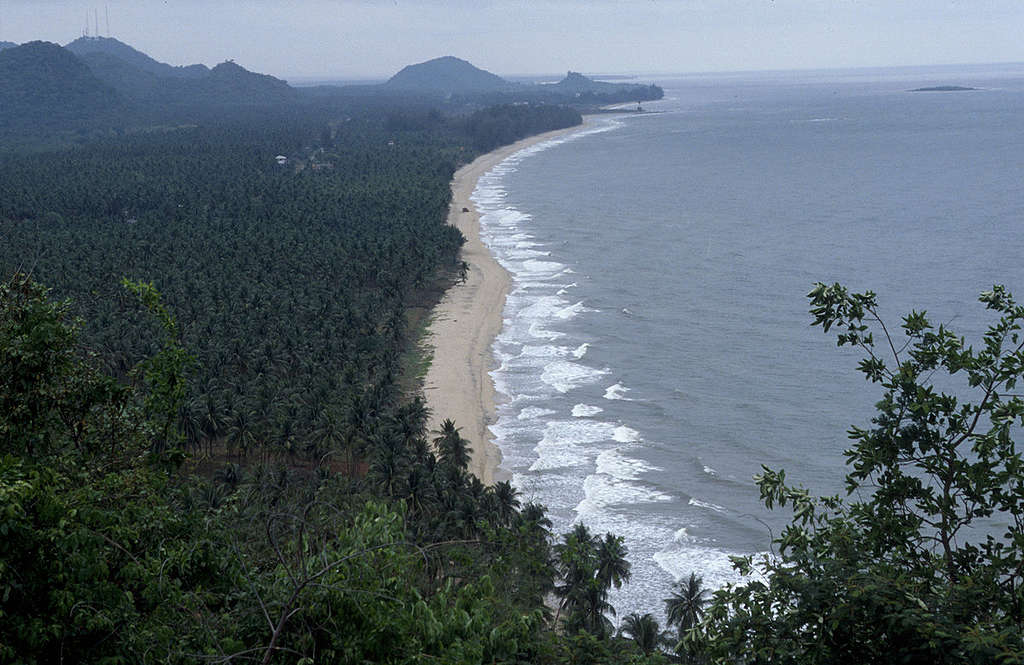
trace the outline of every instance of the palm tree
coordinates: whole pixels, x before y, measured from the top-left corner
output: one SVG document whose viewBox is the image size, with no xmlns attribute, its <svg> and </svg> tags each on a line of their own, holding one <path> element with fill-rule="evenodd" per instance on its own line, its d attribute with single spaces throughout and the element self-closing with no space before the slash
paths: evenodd
<svg viewBox="0 0 1024 665">
<path fill-rule="evenodd" d="M 680 640 L 682 640 L 686 632 L 698 624 L 703 616 L 707 590 L 703 588 L 702 578 L 692 572 L 686 581 L 676 582 L 673 586 L 672 596 L 665 600 L 668 625 L 677 627 Z"/>
<path fill-rule="evenodd" d="M 563 536 L 563 541 L 555 545 L 555 565 L 562 582 L 555 587 L 555 594 L 562 599 L 556 611 L 556 621 L 563 610 L 567 611 L 566 627 L 570 630 L 584 629 L 599 637 L 605 637 L 611 633 L 611 625 L 604 613 L 615 613 L 614 608 L 607 602 L 608 592 L 612 587 L 619 588 L 630 579 L 630 564 L 627 560 L 628 550 L 623 543 L 623 539 L 608 532 L 603 539 L 594 537 L 583 523 L 577 523 L 571 531 Z"/>
<path fill-rule="evenodd" d="M 641 615 L 637 613 L 631 613 L 624 618 L 620 633 L 636 642 L 639 648 L 646 654 L 651 654 L 665 642 L 664 636 L 656 619 L 649 613 Z"/>
<path fill-rule="evenodd" d="M 214 441 L 222 435 L 225 425 L 224 418 L 214 398 L 212 392 L 208 392 L 202 401 L 200 407 L 199 421 L 200 433 L 208 448 L 208 452 L 212 455 L 212 446 Z"/>
<path fill-rule="evenodd" d="M 472 450 L 469 446 L 470 442 L 462 437 L 454 422 L 450 419 L 445 419 L 434 440 L 438 458 L 440 462 L 465 471 L 468 466 Z"/>
<path fill-rule="evenodd" d="M 381 432 L 376 432 L 370 436 L 371 456 L 368 472 L 370 478 L 379 489 L 389 496 L 398 496 L 402 493 L 400 489 L 406 465 L 405 455 L 399 440 Z"/>
<path fill-rule="evenodd" d="M 325 408 L 320 410 L 318 417 L 314 423 L 314 427 L 308 440 L 306 451 L 319 467 L 337 449 L 343 446 L 344 440 L 344 434 L 340 417 L 334 412 Z"/>
<path fill-rule="evenodd" d="M 204 483 L 197 489 L 195 500 L 200 507 L 213 511 L 219 509 L 223 503 L 225 493 L 221 485 L 210 483 Z"/>
<path fill-rule="evenodd" d="M 627 559 L 628 550 L 623 542 L 623 538 L 607 532 L 604 539 L 597 541 L 596 551 L 597 561 L 596 577 L 607 591 L 613 586 L 618 589 L 631 578 L 631 565 Z"/>
<path fill-rule="evenodd" d="M 528 502 L 522 508 L 519 514 L 521 522 L 525 525 L 529 525 L 533 528 L 541 530 L 549 530 L 552 526 L 552 521 L 547 517 L 545 506 L 534 502 Z"/>
<path fill-rule="evenodd" d="M 417 396 L 409 403 L 400 408 L 396 417 L 402 422 L 407 424 L 406 427 L 412 432 L 414 436 L 418 436 L 425 431 L 429 412 L 425 402 L 421 397 Z"/>
<path fill-rule="evenodd" d="M 227 435 L 227 448 L 229 456 L 237 451 L 239 457 L 246 457 L 250 449 L 254 447 L 256 442 L 251 413 L 244 407 L 240 407 L 232 416 Z"/>
<path fill-rule="evenodd" d="M 606 614 L 616 615 L 614 607 L 607 600 L 607 591 L 598 579 L 590 578 L 580 590 L 576 601 L 575 610 L 569 618 L 568 623 L 571 630 L 583 629 L 602 640 L 613 633 L 613 626 Z"/>
<path fill-rule="evenodd" d="M 480 505 L 477 501 L 463 498 L 456 501 L 446 516 L 446 524 L 450 536 L 469 539 L 477 535 L 477 523 L 480 516 L 479 511 Z"/>
<path fill-rule="evenodd" d="M 506 526 L 511 524 L 521 504 L 518 498 L 520 493 L 516 488 L 512 487 L 510 481 L 502 481 L 494 485 L 487 489 L 488 498 L 492 498 L 496 516 L 500 525 Z"/>
<path fill-rule="evenodd" d="M 583 593 L 594 577 L 597 568 L 596 555 L 596 544 L 592 535 L 584 524 L 578 522 L 569 533 L 563 534 L 562 541 L 554 546 L 555 558 L 555 566 L 562 583 L 555 585 L 555 595 L 562 599 L 556 611 L 555 619 L 556 623 L 563 610 L 567 610 L 571 615 L 581 603 Z"/>
<path fill-rule="evenodd" d="M 235 463 L 227 463 L 216 471 L 214 475 L 214 479 L 230 487 L 232 491 L 236 488 L 238 484 L 242 482 L 244 474 L 239 465 Z"/>
<path fill-rule="evenodd" d="M 421 436 L 418 436 L 410 442 L 407 453 L 411 461 L 417 465 L 422 467 L 428 472 L 432 473 L 436 464 L 436 459 L 428 444 L 426 439 Z"/>
<path fill-rule="evenodd" d="M 406 479 L 404 488 L 407 493 L 405 498 L 409 511 L 410 516 L 416 516 L 428 510 L 436 504 L 437 500 L 436 490 L 432 482 L 432 475 L 430 470 L 421 464 L 413 464 L 409 469 Z"/>
<path fill-rule="evenodd" d="M 201 406 L 197 400 L 191 400 L 181 405 L 179 410 L 180 428 L 185 437 L 186 443 L 189 449 L 193 451 L 199 452 L 202 435 L 202 410 Z"/>
</svg>

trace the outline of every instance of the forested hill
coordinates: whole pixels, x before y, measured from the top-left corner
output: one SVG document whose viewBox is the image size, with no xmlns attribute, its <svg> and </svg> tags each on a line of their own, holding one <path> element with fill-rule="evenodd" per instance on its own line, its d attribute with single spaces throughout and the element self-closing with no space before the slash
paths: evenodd
<svg viewBox="0 0 1024 665">
<path fill-rule="evenodd" d="M 445 56 L 421 63 L 407 66 L 390 78 L 384 85 L 390 88 L 405 90 L 425 90 L 462 93 L 513 89 L 517 86 L 492 73 L 478 68 L 466 61 L 452 56 Z"/>
<path fill-rule="evenodd" d="M 207 107 L 242 106 L 268 106 L 297 101 L 298 94 L 286 82 L 271 76 L 252 72 L 229 60 L 210 69 L 204 65 L 172 66 L 158 61 L 113 38 L 84 37 L 68 44 L 66 48 L 79 56 L 97 77 L 116 90 L 125 98 L 134 102 L 140 112 L 155 106 L 153 113 L 167 113 L 168 109 L 181 109 L 182 113 Z"/>
<path fill-rule="evenodd" d="M 0 134 L 5 129 L 18 127 L 26 123 L 47 127 L 73 122 L 82 117 L 103 118 L 113 122 L 111 115 L 124 109 L 124 100 L 115 90 L 96 77 L 90 69 L 72 53 L 55 44 L 36 41 L 0 51 Z"/>
<path fill-rule="evenodd" d="M 594 106 L 629 101 L 643 101 L 659 99 L 664 95 L 662 89 L 655 85 L 596 81 L 572 71 L 558 84 L 521 84 L 508 81 L 458 58 L 447 56 L 405 67 L 384 84 L 387 89 L 410 90 L 444 96 L 468 102 L 503 103 L 528 102 Z"/>
<path fill-rule="evenodd" d="M 19 45 L 13 42 L 4 41 L 0 41 L 0 50 L 2 50 L 15 47 L 15 46 Z"/>
<path fill-rule="evenodd" d="M 570 71 L 562 80 L 554 84 L 549 84 L 543 87 L 558 93 L 584 100 L 592 99 L 598 101 L 610 98 L 614 98 L 619 101 L 642 101 L 659 99 L 663 96 L 663 92 L 658 86 L 627 83 L 616 83 L 594 80 L 576 72 Z"/>
<path fill-rule="evenodd" d="M 412 106 L 436 109 L 448 116 L 463 116 L 487 106 L 511 104 L 566 105 L 587 109 L 615 102 L 655 99 L 663 94 L 658 86 L 597 82 L 575 75 L 557 85 L 528 85 L 512 83 L 450 55 L 406 67 L 384 84 L 373 86 L 325 86 L 297 89 L 274 77 L 249 71 L 230 60 L 210 69 L 203 65 L 174 66 L 161 62 L 113 38 L 83 37 L 63 47 L 35 42 L 5 49 L 0 65 L 3 86 L 0 96 L 4 109 L 0 124 L 0 152 L 32 144 L 61 145 L 116 133 L 144 131 L 149 128 L 215 122 L 227 115 L 246 113 L 287 114 L 324 106 L 336 109 L 378 107 L 383 113 L 404 112 Z"/>
<path fill-rule="evenodd" d="M 64 48 L 81 57 L 97 54 L 104 54 L 122 61 L 126 65 L 134 68 L 160 77 L 201 78 L 207 76 L 210 70 L 205 65 L 199 64 L 184 66 L 173 66 L 156 60 L 151 57 L 116 39 L 107 37 L 81 37 L 67 44 Z"/>
<path fill-rule="evenodd" d="M 203 66 L 173 67 L 156 61 L 115 39 L 78 39 L 69 46 L 81 53 L 45 42 L 33 42 L 0 51 L 0 151 L 35 145 L 62 145 L 120 132 L 145 130 L 152 127 L 214 121 L 249 109 L 283 108 L 296 102 L 299 94 L 282 80 L 248 71 L 229 61 L 209 70 Z"/>
</svg>

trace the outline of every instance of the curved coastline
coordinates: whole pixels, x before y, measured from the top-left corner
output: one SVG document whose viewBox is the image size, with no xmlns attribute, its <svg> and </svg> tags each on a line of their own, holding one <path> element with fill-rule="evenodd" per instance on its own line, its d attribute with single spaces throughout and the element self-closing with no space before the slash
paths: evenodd
<svg viewBox="0 0 1024 665">
<path fill-rule="evenodd" d="M 492 344 L 502 328 L 504 304 L 511 285 L 511 276 L 495 259 L 480 237 L 480 213 L 470 198 L 481 176 L 512 154 L 534 144 L 584 128 L 588 124 L 585 116 L 584 124 L 531 136 L 485 154 L 456 171 L 453 178 L 448 223 L 458 228 L 467 239 L 460 256 L 469 266 L 466 282 L 451 286 L 433 312 L 426 341 L 433 354 L 424 382 L 424 394 L 430 413 L 429 430 L 437 430 L 444 419 L 452 419 L 471 443 L 472 452 L 468 470 L 487 485 L 508 479 L 508 475 L 499 469 L 501 454 L 488 428 L 496 419 L 494 383 L 489 373 L 493 367 Z"/>
</svg>

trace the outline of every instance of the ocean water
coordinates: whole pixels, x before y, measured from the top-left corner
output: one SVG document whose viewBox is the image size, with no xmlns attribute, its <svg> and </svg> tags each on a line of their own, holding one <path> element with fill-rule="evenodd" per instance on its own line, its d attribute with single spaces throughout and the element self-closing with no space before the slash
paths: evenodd
<svg viewBox="0 0 1024 665">
<path fill-rule="evenodd" d="M 767 551 L 789 513 L 763 509 L 752 477 L 764 463 L 818 494 L 842 493 L 846 432 L 851 424 L 867 425 L 880 392 L 856 372 L 857 352 L 836 348 L 834 338 L 810 327 L 806 294 L 817 280 L 880 293 L 883 315 L 894 325 L 914 307 L 974 339 L 989 321 L 976 295 L 1000 282 L 1024 297 L 1024 65 L 1011 66 L 687 76 L 659 80 L 667 97 L 644 108 L 657 113 L 599 117 L 586 128 L 515 154 L 481 178 L 473 197 L 481 210 L 483 239 L 515 279 L 494 350 L 499 419 L 492 427 L 506 469 L 525 498 L 546 504 L 559 533 L 581 520 L 597 533 L 609 531 L 626 537 L 634 580 L 611 598 L 621 616 L 633 611 L 661 613 L 673 581 L 696 571 L 710 588 L 737 579 L 728 556 Z M 982 88 L 972 92 L 910 93 L 910 88 L 948 84 Z"/>
</svg>

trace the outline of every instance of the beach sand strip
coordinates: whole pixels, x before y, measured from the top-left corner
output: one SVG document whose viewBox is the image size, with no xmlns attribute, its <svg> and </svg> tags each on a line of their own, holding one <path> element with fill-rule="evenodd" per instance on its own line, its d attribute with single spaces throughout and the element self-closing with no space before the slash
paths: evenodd
<svg viewBox="0 0 1024 665">
<path fill-rule="evenodd" d="M 458 228 L 467 239 L 460 256 L 469 266 L 466 282 L 452 285 L 434 310 L 425 341 L 433 356 L 425 378 L 424 393 L 431 415 L 427 427 L 435 432 L 446 418 L 453 420 L 463 436 L 471 442 L 472 451 L 469 470 L 487 485 L 508 479 L 507 474 L 499 470 L 501 455 L 488 428 L 495 420 L 496 414 L 494 385 L 489 373 L 493 368 L 492 343 L 502 328 L 504 304 L 511 285 L 511 275 L 496 261 L 480 238 L 479 213 L 470 198 L 480 177 L 510 155 L 533 144 L 579 130 L 581 125 L 532 136 L 483 155 L 456 171 L 452 183 L 453 196 L 447 221 Z"/>
</svg>

